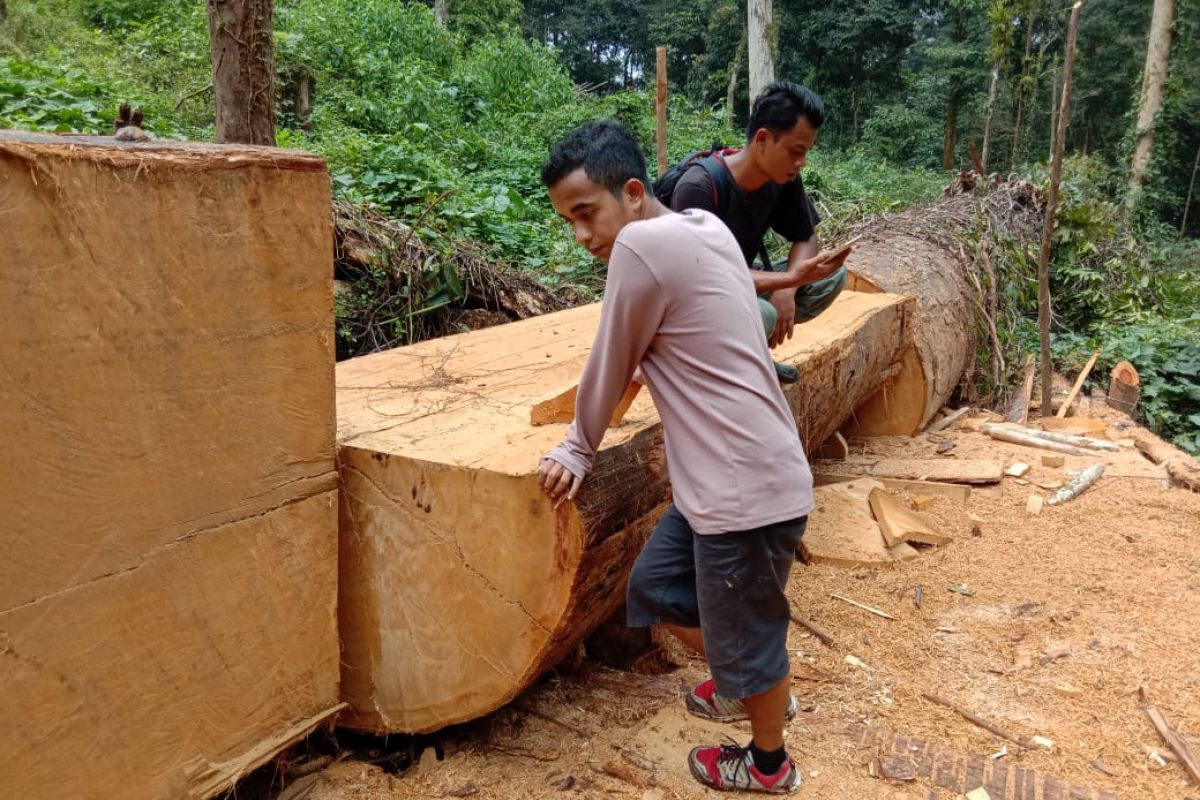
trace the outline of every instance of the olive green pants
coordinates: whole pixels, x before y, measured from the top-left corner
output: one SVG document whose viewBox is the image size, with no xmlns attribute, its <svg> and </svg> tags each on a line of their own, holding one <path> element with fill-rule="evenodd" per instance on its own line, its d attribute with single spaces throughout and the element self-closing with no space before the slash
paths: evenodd
<svg viewBox="0 0 1200 800">
<path fill-rule="evenodd" d="M 847 281 L 847 272 L 844 266 L 824 278 L 798 287 L 796 291 L 796 323 L 806 322 L 820 315 L 830 306 L 843 289 Z M 778 320 L 778 312 L 768 298 L 760 294 L 758 301 L 764 329 L 768 337 L 774 330 Z M 772 266 L 778 271 L 786 270 L 786 262 L 778 262 Z"/>
</svg>

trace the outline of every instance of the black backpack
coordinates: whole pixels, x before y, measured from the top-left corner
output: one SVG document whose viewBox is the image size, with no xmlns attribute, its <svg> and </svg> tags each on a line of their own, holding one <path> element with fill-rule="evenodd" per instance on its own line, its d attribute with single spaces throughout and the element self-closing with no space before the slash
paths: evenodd
<svg viewBox="0 0 1200 800">
<path fill-rule="evenodd" d="M 714 142 L 713 148 L 708 151 L 694 151 L 672 166 L 653 183 L 652 190 L 655 197 L 670 209 L 673 195 L 679 181 L 687 170 L 697 163 L 709 174 L 714 194 L 714 202 L 718 216 L 723 218 L 727 209 L 728 199 L 733 190 L 732 177 L 727 167 L 720 163 L 718 159 L 738 152 L 737 148 L 725 148 L 718 142 Z M 770 272 L 772 268 L 768 251 L 764 241 L 758 253 L 764 268 Z"/>
</svg>

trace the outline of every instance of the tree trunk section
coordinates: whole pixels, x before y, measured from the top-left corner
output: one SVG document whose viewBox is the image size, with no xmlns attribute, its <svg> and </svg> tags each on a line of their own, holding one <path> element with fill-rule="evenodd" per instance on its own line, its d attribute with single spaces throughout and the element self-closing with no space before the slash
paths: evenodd
<svg viewBox="0 0 1200 800">
<path fill-rule="evenodd" d="M 213 797 L 336 711 L 338 703 L 336 487 L 332 325 L 330 183 L 324 161 L 298 152 L 160 140 L 131 145 L 100 137 L 5 133 L 0 133 L 0 195 L 7 262 L 0 298 L 10 334 L 0 339 L 0 403 L 8 457 L 0 460 L 0 507 L 4 508 L 0 565 L 1 796 L 7 798 L 111 798 L 151 800 Z"/>
<path fill-rule="evenodd" d="M 1015 170 L 1019 155 L 1019 146 L 1022 135 L 1022 118 L 1024 108 L 1030 93 L 1025 87 L 1025 77 L 1030 71 L 1030 62 L 1033 33 L 1033 24 L 1037 14 L 1037 6 L 1033 6 L 1025 20 L 1026 34 L 1023 58 L 1021 64 L 1021 72 L 1015 84 L 1016 105 L 1010 154 L 1010 170 Z M 1043 38 L 1039 53 L 1039 66 L 1046 46 L 1046 42 Z M 1036 80 L 1033 93 L 1036 97 Z"/>
<path fill-rule="evenodd" d="M 997 64 L 993 66 L 991 75 L 983 140 L 981 161 L 986 175 L 989 161 L 995 102 L 998 88 L 1001 67 Z"/>
<path fill-rule="evenodd" d="M 727 120 L 728 127 L 733 128 L 735 118 L 734 107 L 742 60 L 745 56 L 747 44 L 747 36 L 743 35 L 737 47 L 731 68 L 726 92 Z"/>
<path fill-rule="evenodd" d="M 444 29 L 448 26 L 448 0 L 434 0 L 433 8 L 435 19 Z"/>
<path fill-rule="evenodd" d="M 216 142 L 275 145 L 275 102 L 273 46 L 273 0 L 208 0 L 208 14 L 214 82 Z"/>
<path fill-rule="evenodd" d="M 942 162 L 942 170 L 952 170 L 955 165 L 955 154 L 957 139 L 957 101 L 952 98 L 948 104 L 945 124 L 944 143 Z"/>
<path fill-rule="evenodd" d="M 774 61 L 774 28 L 772 0 L 748 0 L 749 89 L 752 103 L 770 83 L 775 80 Z"/>
<path fill-rule="evenodd" d="M 1135 134 L 1137 138 L 1133 155 L 1125 205 L 1130 209 L 1135 208 L 1140 201 L 1150 164 L 1155 132 L 1156 119 L 1161 109 L 1168 72 L 1173 20 L 1175 13 L 1175 0 L 1155 0 L 1148 41 L 1146 59 Z"/>
<path fill-rule="evenodd" d="M 342 636 L 342 695 L 352 706 L 342 724 L 377 731 L 425 732 L 480 716 L 502 706 L 569 653 L 621 604 L 631 564 L 670 498 L 660 421 L 648 393 L 640 393 L 618 428 L 609 429 L 593 470 L 576 501 L 554 509 L 536 484 L 538 459 L 564 437 L 566 424 L 529 425 L 530 404 L 578 381 L 599 317 L 599 305 L 593 305 L 341 362 L 337 367 L 341 525 L 339 626 Z M 806 447 L 815 450 L 894 370 L 910 340 L 911 297 L 845 292 L 814 326 L 800 326 L 795 337 L 774 351 L 775 359 L 796 363 L 802 378 L 784 391 Z"/>
</svg>

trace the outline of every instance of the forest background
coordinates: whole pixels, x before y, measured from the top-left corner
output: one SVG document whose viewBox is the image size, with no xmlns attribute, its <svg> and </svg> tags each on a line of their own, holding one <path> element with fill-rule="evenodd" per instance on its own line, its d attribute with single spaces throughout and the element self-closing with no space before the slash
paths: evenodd
<svg viewBox="0 0 1200 800">
<path fill-rule="evenodd" d="M 335 198 L 387 216 L 422 244 L 420 268 L 401 276 L 380 267 L 338 298 L 340 350 L 357 354 L 381 345 L 351 323 L 365 306 L 386 317 L 386 344 L 401 344 L 421 334 L 417 319 L 463 299 L 463 248 L 499 267 L 525 271 L 550 288 L 569 287 L 589 298 L 602 288 L 603 271 L 555 219 L 537 175 L 550 143 L 583 120 L 613 116 L 625 122 L 654 154 L 654 48 L 668 47 L 670 160 L 717 143 L 738 144 L 748 110 L 746 3 L 729 0 L 437 0 L 275 0 L 274 11 L 277 142 L 318 152 L 329 161 Z M 803 178 L 825 218 L 819 233 L 831 243 L 857 222 L 937 198 L 957 170 L 970 166 L 966 142 L 984 151 L 988 170 L 1045 185 L 1071 4 L 1058 0 L 774 0 L 770 37 L 777 77 L 803 82 L 823 95 L 830 114 Z M 1099 348 L 1098 383 L 1117 360 L 1128 359 L 1142 374 L 1141 419 L 1191 452 L 1200 452 L 1200 204 L 1195 185 L 1200 155 L 1200 0 L 1175 0 L 1168 76 L 1143 189 L 1129 197 L 1131 166 L 1153 0 L 1087 0 L 1083 9 L 1071 99 L 1063 195 L 1051 269 L 1056 366 L 1068 372 Z M 147 130 L 160 137 L 210 140 L 214 138 L 213 79 L 205 5 L 195 0 L 0 0 L 0 128 L 111 134 L 117 105 L 126 101 L 145 109 Z M 1001 266 L 1006 323 L 1000 327 L 1010 371 L 1036 349 L 1036 252 L 1014 245 Z"/>
</svg>

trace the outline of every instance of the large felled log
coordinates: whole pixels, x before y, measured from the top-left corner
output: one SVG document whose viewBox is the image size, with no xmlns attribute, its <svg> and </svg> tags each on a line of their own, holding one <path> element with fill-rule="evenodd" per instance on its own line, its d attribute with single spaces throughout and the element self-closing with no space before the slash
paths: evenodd
<svg viewBox="0 0 1200 800">
<path fill-rule="evenodd" d="M 978 249 L 984 254 L 977 264 L 964 243 L 972 242 L 982 221 L 1003 216 L 1009 226 L 1003 237 L 1018 242 L 1031 241 L 1036 229 L 1029 223 L 1038 217 L 1032 185 L 1012 182 L 981 199 L 967 194 L 884 218 L 855 231 L 862 236 L 846 264 L 851 272 L 850 289 L 913 295 L 917 301 L 913 321 L 914 343 L 904 362 L 904 369 L 859 411 L 853 432 L 859 435 L 914 434 L 927 424 L 949 399 L 967 372 L 974 367 L 977 328 L 986 327 L 990 330 L 993 349 L 1000 350 L 994 323 L 986 309 L 996 304 L 996 286 L 987 257 L 988 235 Z"/>
<path fill-rule="evenodd" d="M 659 419 L 646 391 L 635 400 L 620 426 L 609 430 L 593 471 L 576 501 L 554 510 L 536 485 L 538 458 L 563 438 L 565 424 L 531 426 L 530 405 L 577 382 L 594 334 L 600 311 L 593 305 L 342 362 L 337 368 L 339 460 L 342 480 L 339 620 L 343 646 L 342 692 L 351 707 L 342 723 L 380 731 L 427 731 L 480 716 L 504 704 L 567 654 L 621 604 L 629 567 L 670 497 Z M 831 435 L 896 366 L 908 342 L 909 299 L 891 295 L 847 293 L 813 325 L 800 326 L 796 337 L 775 351 L 775 358 L 796 362 L 802 379 L 785 389 L 805 445 L 813 448 Z"/>
<path fill-rule="evenodd" d="M 0 751 L 0 797 L 171 800 L 215 794 L 327 717 L 337 708 L 336 541 L 330 264 L 329 179 L 320 159 L 282 150 L 180 144 L 117 145 L 113 140 L 0 133 L 0 240 L 4 241 L 0 301 L 5 319 L 0 346 L 0 419 L 5 447 L 0 462 Z"/>
</svg>

